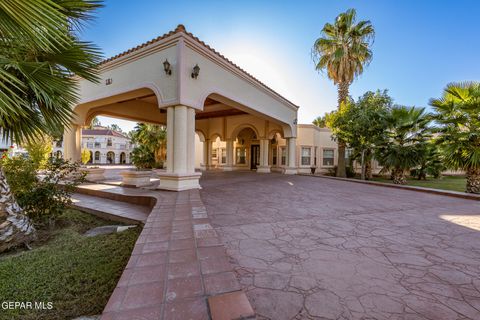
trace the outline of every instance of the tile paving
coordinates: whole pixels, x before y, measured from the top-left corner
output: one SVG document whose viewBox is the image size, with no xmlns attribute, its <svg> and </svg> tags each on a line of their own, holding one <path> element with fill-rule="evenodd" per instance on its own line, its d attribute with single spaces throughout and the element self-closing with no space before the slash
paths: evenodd
<svg viewBox="0 0 480 320">
<path fill-rule="evenodd" d="M 480 319 L 480 202 L 405 190 L 387 188 L 319 178 L 274 174 L 262 175 L 243 172 L 207 173 L 203 175 L 201 195 L 215 232 L 220 236 L 235 267 L 235 273 L 254 308 L 259 320 L 339 319 Z M 202 266 L 202 272 L 209 270 L 222 271 L 220 259 L 213 259 L 211 265 L 207 257 Z M 204 276 L 205 290 L 217 285 Z M 229 272 L 223 272 L 224 282 L 233 277 Z"/>
</svg>

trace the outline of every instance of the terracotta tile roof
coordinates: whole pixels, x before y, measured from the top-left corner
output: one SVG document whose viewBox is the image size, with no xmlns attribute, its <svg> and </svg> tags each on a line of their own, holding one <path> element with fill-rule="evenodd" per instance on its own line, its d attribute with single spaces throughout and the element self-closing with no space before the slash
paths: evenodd
<svg viewBox="0 0 480 320">
<path fill-rule="evenodd" d="M 128 139 L 129 138 L 124 135 L 116 131 L 108 129 L 82 129 L 82 135 L 101 135 L 119 137 L 124 138 Z"/>
<path fill-rule="evenodd" d="M 289 100 L 282 96 L 259 80 L 255 77 L 243 69 L 223 55 L 191 33 L 186 31 L 185 25 L 179 24 L 175 29 L 167 33 L 142 44 L 109 58 L 102 61 L 99 65 L 102 65 L 109 62 L 139 50 L 149 45 L 153 44 L 162 40 L 177 33 L 182 32 L 190 37 L 198 43 L 240 71 L 258 83 L 266 89 L 280 97 L 289 103 L 297 107 L 298 109 L 298 106 Z"/>
</svg>

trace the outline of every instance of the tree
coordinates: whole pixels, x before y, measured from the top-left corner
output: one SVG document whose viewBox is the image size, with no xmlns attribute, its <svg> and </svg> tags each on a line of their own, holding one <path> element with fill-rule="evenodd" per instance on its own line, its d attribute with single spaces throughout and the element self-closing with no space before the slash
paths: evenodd
<svg viewBox="0 0 480 320">
<path fill-rule="evenodd" d="M 91 128 L 89 129 L 93 129 L 93 127 L 96 127 L 101 126 L 101 123 L 99 119 L 97 118 L 99 117 L 94 117 L 91 122 L 89 127 Z"/>
<path fill-rule="evenodd" d="M 0 2 L 0 35 L 0 126 L 3 130 L 4 138 L 12 138 L 18 143 L 22 144 L 50 132 L 61 131 L 63 127 L 69 125 L 73 116 L 72 105 L 78 102 L 76 75 L 90 81 L 98 81 L 98 74 L 95 67 L 101 60 L 100 52 L 93 44 L 79 40 L 78 33 L 84 23 L 92 18 L 92 12 L 102 4 L 97 0 L 60 1 L 56 0 L 12 0 Z M 0 169 L 0 252 L 30 239 L 34 234 L 34 228 L 29 220 L 23 213 L 11 193 L 3 171 Z"/>
<path fill-rule="evenodd" d="M 164 163 L 166 152 L 166 126 L 142 123 L 138 123 L 131 135 L 132 142 L 145 146 L 154 155 L 156 164 Z"/>
<path fill-rule="evenodd" d="M 87 149 L 83 149 L 81 152 L 81 161 L 85 166 L 91 159 L 91 151 Z"/>
<path fill-rule="evenodd" d="M 362 74 L 365 66 L 369 64 L 372 59 L 372 54 L 371 47 L 374 37 L 374 29 L 370 21 L 360 21 L 356 24 L 356 10 L 350 9 L 345 12 L 338 15 L 334 23 L 326 23 L 322 30 L 322 36 L 315 41 L 312 51 L 313 58 L 316 64 L 316 69 L 320 71 L 326 71 L 328 76 L 338 87 L 338 109 L 341 109 L 342 105 L 346 103 L 349 93 L 349 86 L 358 75 Z M 345 177 L 345 143 L 339 139 L 338 142 L 338 165 L 337 176 L 341 177 Z"/>
<path fill-rule="evenodd" d="M 387 118 L 387 129 L 385 132 L 386 138 L 384 143 L 377 148 L 377 158 L 381 165 L 391 170 L 394 184 L 406 184 L 406 178 L 405 173 L 420 164 L 426 152 L 427 141 L 431 138 L 429 124 L 431 117 L 425 113 L 425 108 L 406 107 L 402 106 L 397 106 L 392 108 Z"/>
<path fill-rule="evenodd" d="M 374 92 L 368 91 L 362 96 L 358 98 L 357 102 L 350 100 L 339 110 L 333 112 L 327 115 L 326 120 L 328 126 L 332 129 L 333 137 L 337 140 L 342 140 L 347 146 L 354 150 L 349 160 L 360 159 L 361 167 L 361 178 L 365 181 L 367 169 L 367 163 L 371 162 L 374 151 L 377 145 L 381 144 L 384 139 L 384 132 L 387 127 L 387 116 L 389 111 L 392 107 L 392 99 L 386 90 L 382 91 L 378 91 Z"/>
<path fill-rule="evenodd" d="M 123 133 L 123 131 L 120 127 L 120 126 L 116 124 L 112 124 L 108 126 L 108 130 L 109 129 L 116 132 Z"/>
<path fill-rule="evenodd" d="M 430 105 L 435 109 L 434 119 L 437 124 L 436 131 L 439 135 L 436 137 L 436 141 L 443 151 L 446 166 L 455 169 L 461 169 L 466 171 L 466 192 L 471 193 L 480 193 L 480 83 L 478 82 L 449 83 L 444 90 L 442 98 L 436 99 L 430 99 Z"/>
<path fill-rule="evenodd" d="M 311 122 L 311 123 L 320 128 L 325 128 L 327 127 L 326 118 L 327 115 L 326 114 L 323 116 L 319 116 Z"/>
<path fill-rule="evenodd" d="M 50 136 L 44 135 L 37 138 L 26 143 L 25 148 L 30 158 L 35 165 L 37 169 L 43 169 L 46 167 L 49 157 L 52 152 L 53 148 L 53 140 Z"/>
</svg>

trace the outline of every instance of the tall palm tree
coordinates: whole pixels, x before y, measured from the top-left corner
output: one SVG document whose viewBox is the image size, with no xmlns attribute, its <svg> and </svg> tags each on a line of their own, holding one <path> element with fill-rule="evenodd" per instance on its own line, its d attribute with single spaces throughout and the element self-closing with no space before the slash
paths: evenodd
<svg viewBox="0 0 480 320">
<path fill-rule="evenodd" d="M 316 69 L 320 71 L 326 71 L 328 76 L 338 88 L 338 108 L 340 109 L 346 101 L 349 94 L 349 86 L 357 76 L 363 73 L 364 67 L 369 64 L 372 59 L 371 45 L 373 44 L 374 36 L 374 29 L 370 21 L 363 20 L 356 23 L 356 13 L 355 9 L 350 9 L 345 12 L 338 15 L 334 23 L 326 23 L 322 30 L 322 36 L 315 41 L 312 51 L 313 58 L 316 64 Z M 337 176 L 345 177 L 345 143 L 342 141 L 338 141 L 338 165 Z"/>
<path fill-rule="evenodd" d="M 430 99 L 430 105 L 435 109 L 434 119 L 438 125 L 437 130 L 439 134 L 436 139 L 443 150 L 445 163 L 449 168 L 465 170 L 467 179 L 466 186 L 466 192 L 471 193 L 480 193 L 480 82 L 464 82 L 462 83 L 454 83 L 448 84 L 444 91 L 443 96 L 439 99 Z"/>
<path fill-rule="evenodd" d="M 71 1 L 57 0 L 10 0 L 0 2 L 0 125 L 5 139 L 13 138 L 17 143 L 28 142 L 45 133 L 56 132 L 69 125 L 73 115 L 72 107 L 78 100 L 76 75 L 91 81 L 98 81 L 98 76 L 95 67 L 100 61 L 101 57 L 99 50 L 92 44 L 79 39 L 78 34 L 85 22 L 90 20 L 95 9 L 101 6 L 100 0 L 75 0 Z M 11 194 L 4 173 L 0 169 L 0 252 L 14 246 L 32 237 L 34 228 Z"/>
<path fill-rule="evenodd" d="M 326 120 L 326 116 L 325 115 L 323 116 L 319 116 L 312 121 L 312 124 L 320 128 L 326 128 L 327 126 Z"/>
<path fill-rule="evenodd" d="M 428 139 L 431 137 L 429 125 L 431 117 L 425 113 L 425 108 L 421 108 L 397 106 L 391 109 L 390 113 L 386 118 L 388 128 L 385 132 L 385 142 L 377 148 L 377 158 L 380 164 L 386 168 L 391 170 L 394 184 L 406 184 L 406 178 L 405 173 L 420 164 L 426 153 Z"/>
<path fill-rule="evenodd" d="M 135 128 L 131 135 L 132 141 L 139 144 L 144 146 L 154 154 L 156 163 L 161 163 L 165 161 L 166 149 L 166 127 L 160 125 L 141 123 L 139 123 Z"/>
</svg>

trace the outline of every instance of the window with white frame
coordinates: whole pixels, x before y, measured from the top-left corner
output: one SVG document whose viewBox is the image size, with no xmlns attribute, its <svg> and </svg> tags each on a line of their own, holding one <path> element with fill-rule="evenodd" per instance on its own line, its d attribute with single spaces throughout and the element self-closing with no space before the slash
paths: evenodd
<svg viewBox="0 0 480 320">
<path fill-rule="evenodd" d="M 217 148 L 213 148 L 212 151 L 212 158 L 215 158 L 216 160 L 217 156 Z"/>
<path fill-rule="evenodd" d="M 282 166 L 286 165 L 286 147 L 281 147 L 281 165 L 284 165 Z"/>
<path fill-rule="evenodd" d="M 332 149 L 324 149 L 323 152 L 323 166 L 333 166 L 334 164 L 334 150 Z"/>
<path fill-rule="evenodd" d="M 348 164 L 353 152 L 353 149 L 346 149 L 345 152 L 345 163 L 347 163 Z"/>
<path fill-rule="evenodd" d="M 301 165 L 304 166 L 309 166 L 311 163 L 311 147 L 302 147 L 301 150 Z"/>
<path fill-rule="evenodd" d="M 237 147 L 236 150 L 236 163 L 239 164 L 246 164 L 246 148 L 244 147 Z"/>
<path fill-rule="evenodd" d="M 272 148 L 272 165 L 276 166 L 277 164 L 277 148 L 276 146 Z"/>
<path fill-rule="evenodd" d="M 107 140 L 107 146 L 112 146 L 112 140 L 113 139 L 109 138 Z"/>
</svg>

